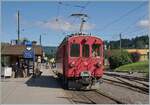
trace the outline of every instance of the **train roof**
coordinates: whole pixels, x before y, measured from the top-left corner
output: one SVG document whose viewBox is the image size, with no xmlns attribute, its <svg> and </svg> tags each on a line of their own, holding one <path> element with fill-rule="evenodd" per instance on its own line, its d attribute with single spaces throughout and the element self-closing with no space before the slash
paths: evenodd
<svg viewBox="0 0 150 105">
<path fill-rule="evenodd" d="M 90 35 L 92 34 L 79 33 L 73 33 L 75 34 L 68 35 L 64 38 L 62 42 L 59 46 L 61 46 L 61 45 L 69 40 L 69 38 L 82 36 L 89 36 L 97 38 L 97 37 Z M 99 39 L 100 39 L 100 38 L 99 37 Z"/>
<path fill-rule="evenodd" d="M 74 37 L 85 36 L 89 36 L 97 38 L 97 37 L 94 36 L 90 34 L 78 33 L 74 33 L 76 34 L 67 35 L 62 42 L 64 42 L 68 40 L 69 38 Z M 100 39 L 100 38 L 99 37 L 99 39 Z"/>
</svg>

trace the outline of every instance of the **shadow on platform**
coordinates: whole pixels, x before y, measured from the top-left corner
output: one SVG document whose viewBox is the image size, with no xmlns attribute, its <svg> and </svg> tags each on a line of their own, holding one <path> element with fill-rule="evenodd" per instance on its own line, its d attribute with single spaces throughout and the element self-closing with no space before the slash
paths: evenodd
<svg viewBox="0 0 150 105">
<path fill-rule="evenodd" d="M 57 78 L 55 78 L 52 76 L 41 76 L 40 77 L 32 78 L 32 77 L 24 83 L 27 84 L 27 86 L 35 87 L 39 87 L 52 88 L 61 88 L 60 84 L 58 82 Z"/>
</svg>

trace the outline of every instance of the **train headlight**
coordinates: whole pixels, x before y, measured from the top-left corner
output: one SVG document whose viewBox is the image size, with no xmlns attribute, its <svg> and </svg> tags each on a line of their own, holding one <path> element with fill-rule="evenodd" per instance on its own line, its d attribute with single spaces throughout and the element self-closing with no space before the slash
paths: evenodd
<svg viewBox="0 0 150 105">
<path fill-rule="evenodd" d="M 74 61 L 70 63 L 70 67 L 75 67 L 75 62 Z"/>
</svg>

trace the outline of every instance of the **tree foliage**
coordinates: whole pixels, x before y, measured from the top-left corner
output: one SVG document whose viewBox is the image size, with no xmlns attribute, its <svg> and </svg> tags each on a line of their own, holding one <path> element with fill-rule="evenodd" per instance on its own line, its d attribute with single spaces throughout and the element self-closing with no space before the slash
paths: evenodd
<svg viewBox="0 0 150 105">
<path fill-rule="evenodd" d="M 121 45 L 122 43 L 122 48 L 137 48 L 141 49 L 144 48 L 148 48 L 149 46 L 149 39 L 148 35 L 143 36 L 137 37 L 130 39 L 122 39 L 121 41 L 122 41 Z M 111 42 L 105 41 L 105 45 L 107 46 L 107 49 L 109 45 L 111 49 L 117 49 L 121 46 L 120 45 L 120 40 L 118 40 L 116 41 L 109 41 Z"/>
<path fill-rule="evenodd" d="M 131 57 L 129 53 L 125 51 L 118 51 L 120 50 L 113 52 L 112 50 L 110 57 L 108 58 L 111 70 L 112 69 L 114 69 L 122 65 L 124 65 L 132 62 Z"/>
</svg>

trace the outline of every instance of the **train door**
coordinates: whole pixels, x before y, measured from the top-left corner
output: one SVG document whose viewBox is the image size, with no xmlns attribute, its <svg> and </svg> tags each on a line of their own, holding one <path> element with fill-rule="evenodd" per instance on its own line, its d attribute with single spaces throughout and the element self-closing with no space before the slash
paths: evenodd
<svg viewBox="0 0 150 105">
<path fill-rule="evenodd" d="M 63 47 L 63 86 L 66 90 L 68 87 L 68 80 L 65 74 L 66 74 L 66 70 L 67 58 L 67 49 L 65 48 L 67 48 L 65 44 Z"/>
<path fill-rule="evenodd" d="M 65 74 L 66 66 L 66 45 L 64 45 L 63 48 L 63 74 Z"/>
</svg>

